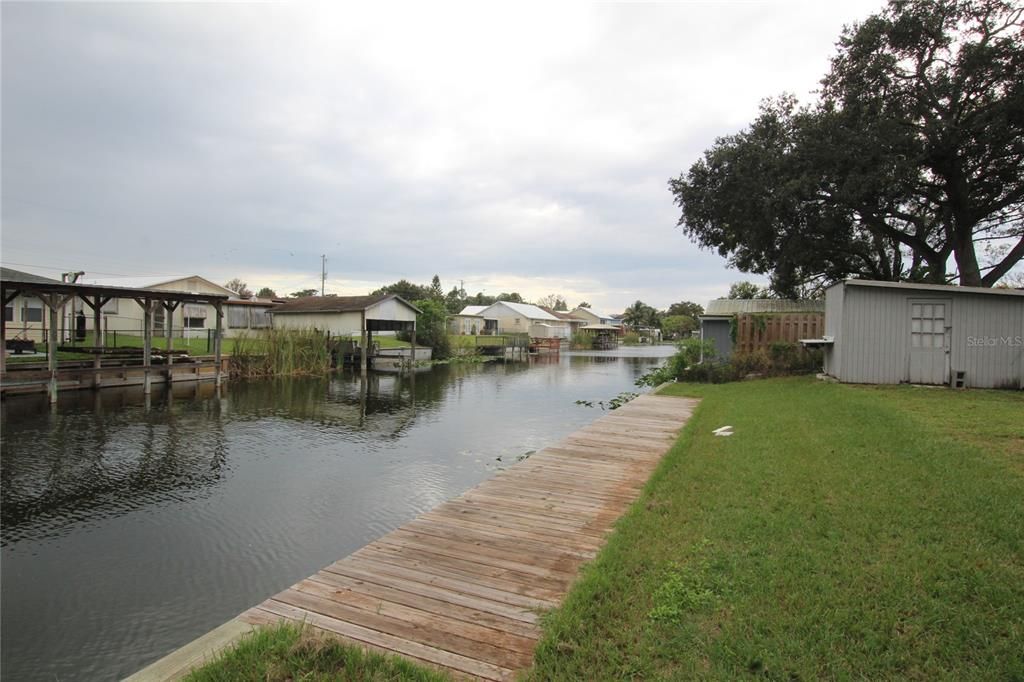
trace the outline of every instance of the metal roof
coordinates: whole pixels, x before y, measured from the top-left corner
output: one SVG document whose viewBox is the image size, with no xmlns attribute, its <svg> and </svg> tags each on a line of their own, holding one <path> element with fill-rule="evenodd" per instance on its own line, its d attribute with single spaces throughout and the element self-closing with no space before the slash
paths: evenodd
<svg viewBox="0 0 1024 682">
<path fill-rule="evenodd" d="M 60 280 L 45 277 L 38 275 L 8 268 L 0 267 L 0 280 L 7 282 L 34 283 L 37 284 L 61 284 Z"/>
<path fill-rule="evenodd" d="M 202 294 L 132 287 L 122 287 L 98 285 L 79 282 L 77 283 L 63 282 L 3 267 L 0 271 L 0 282 L 6 296 L 9 292 L 19 292 L 34 296 L 54 294 L 76 296 L 80 297 L 90 295 L 111 298 L 125 298 L 202 303 L 209 302 L 222 302 L 228 300 L 228 296 L 216 294 Z"/>
<path fill-rule="evenodd" d="M 481 305 L 466 305 L 460 313 L 462 315 L 466 315 L 479 316 L 482 311 L 486 309 L 491 306 Z"/>
<path fill-rule="evenodd" d="M 772 313 L 825 312 L 825 300 L 752 299 L 717 299 L 709 302 L 705 310 L 704 316 L 717 316 L 750 313 Z"/>
<path fill-rule="evenodd" d="M 850 286 L 932 291 L 946 293 L 990 294 L 999 295 L 1024 296 L 1024 289 L 993 288 L 952 285 L 944 285 L 923 283 L 878 281 L 870 280 L 849 279 L 837 283 L 831 286 Z"/>
<path fill-rule="evenodd" d="M 499 305 L 504 305 L 525 318 L 533 320 L 538 320 L 560 321 L 558 318 L 545 311 L 537 306 L 530 304 L 514 303 L 506 301 L 498 301 L 492 307 Z"/>
<path fill-rule="evenodd" d="M 418 313 L 422 312 L 416 307 L 398 295 L 390 294 L 381 295 L 353 296 L 314 296 L 297 299 L 280 304 L 271 311 L 273 315 L 296 313 L 338 313 L 363 311 L 377 304 L 394 298 Z"/>
</svg>

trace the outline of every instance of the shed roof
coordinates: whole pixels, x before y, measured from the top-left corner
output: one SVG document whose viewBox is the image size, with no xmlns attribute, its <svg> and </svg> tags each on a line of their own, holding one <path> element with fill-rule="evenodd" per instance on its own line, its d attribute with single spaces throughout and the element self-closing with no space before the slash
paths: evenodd
<svg viewBox="0 0 1024 682">
<path fill-rule="evenodd" d="M 869 280 L 849 279 L 837 283 L 831 286 L 845 286 L 868 287 L 892 289 L 929 291 L 940 292 L 944 294 L 955 293 L 965 293 L 974 294 L 1024 296 L 1024 289 L 995 288 L 962 286 L 906 282 L 894 282 Z"/>
<path fill-rule="evenodd" d="M 732 315 L 746 313 L 772 313 L 825 312 L 825 300 L 754 299 L 717 299 L 709 302 L 705 310 L 705 316 L 711 316 Z"/>
<path fill-rule="evenodd" d="M 418 313 L 422 312 L 416 307 L 398 295 L 390 294 L 382 294 L 380 295 L 354 296 L 313 296 L 292 300 L 275 307 L 272 311 L 274 315 L 297 313 L 338 313 L 363 311 L 386 300 L 395 299 Z"/>
</svg>

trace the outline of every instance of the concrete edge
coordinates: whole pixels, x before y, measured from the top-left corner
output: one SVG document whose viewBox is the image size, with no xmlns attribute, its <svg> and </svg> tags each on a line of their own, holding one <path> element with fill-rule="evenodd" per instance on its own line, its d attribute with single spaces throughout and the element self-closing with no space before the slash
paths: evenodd
<svg viewBox="0 0 1024 682">
<path fill-rule="evenodd" d="M 237 642 L 244 636 L 253 631 L 257 627 L 235 618 L 208 632 L 126 678 L 123 682 L 151 682 L 180 679 L 192 670 L 211 660 L 219 653 Z"/>
</svg>

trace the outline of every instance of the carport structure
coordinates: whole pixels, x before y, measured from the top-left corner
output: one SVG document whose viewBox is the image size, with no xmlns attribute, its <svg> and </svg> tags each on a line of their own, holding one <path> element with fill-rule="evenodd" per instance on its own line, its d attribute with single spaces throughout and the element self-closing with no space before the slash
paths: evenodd
<svg viewBox="0 0 1024 682">
<path fill-rule="evenodd" d="M 223 326 L 223 303 L 229 299 L 226 295 L 203 294 L 151 289 L 94 285 L 57 281 L 14 270 L 3 268 L 0 272 L 0 293 L 5 307 L 18 296 L 38 297 L 49 312 L 49 325 L 47 341 L 48 370 L 40 380 L 46 383 L 50 402 L 57 401 L 59 371 L 57 353 L 61 310 L 76 297 L 93 312 L 93 347 L 85 352 L 93 352 L 92 387 L 99 388 L 102 384 L 102 358 L 105 345 L 102 321 L 102 307 L 114 298 L 135 300 L 144 312 L 142 361 L 144 394 L 150 394 L 152 379 L 152 348 L 154 333 L 154 313 L 161 307 L 169 313 L 186 303 L 211 304 L 217 313 L 214 340 L 215 369 L 214 378 L 219 386 L 221 382 L 221 341 Z M 7 385 L 10 379 L 6 364 L 6 348 L 0 355 L 0 384 Z M 172 315 L 164 315 L 164 329 L 168 349 L 172 348 Z M 0 336 L 6 345 L 6 319 L 0 323 Z M 170 382 L 172 358 L 169 352 L 166 359 L 168 378 Z M 79 375 L 91 370 L 77 370 Z"/>
</svg>

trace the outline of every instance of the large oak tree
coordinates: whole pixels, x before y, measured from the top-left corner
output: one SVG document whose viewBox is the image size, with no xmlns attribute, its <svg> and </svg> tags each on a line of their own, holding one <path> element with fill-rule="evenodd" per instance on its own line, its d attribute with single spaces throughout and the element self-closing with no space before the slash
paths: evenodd
<svg viewBox="0 0 1024 682">
<path fill-rule="evenodd" d="M 845 30 L 816 103 L 800 108 L 790 95 L 765 102 L 757 119 L 745 131 L 719 139 L 686 173 L 668 182 L 682 213 L 678 224 L 702 246 L 715 248 L 741 270 L 771 275 L 774 290 L 789 296 L 848 276 L 941 283 L 957 280 L 963 285 L 992 286 L 1024 257 L 1024 45 L 1021 6 L 997 0 L 892 0 L 883 12 Z M 991 263 L 983 266 L 978 251 L 995 255 Z"/>
</svg>

